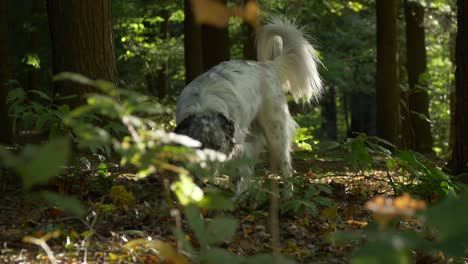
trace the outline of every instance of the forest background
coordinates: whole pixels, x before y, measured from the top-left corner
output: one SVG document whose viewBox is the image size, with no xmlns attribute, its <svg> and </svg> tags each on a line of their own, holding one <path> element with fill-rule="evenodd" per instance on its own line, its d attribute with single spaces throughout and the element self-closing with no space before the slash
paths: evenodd
<svg viewBox="0 0 468 264">
<path fill-rule="evenodd" d="M 463 0 L 409 1 L 307 1 L 299 0 L 191 1 L 108 0 L 98 1 L 21 1 L 1 0 L 0 5 L 0 104 L 0 139 L 5 144 L 1 151 L 2 163 L 3 209 L 9 212 L 1 226 L 5 232 L 0 239 L 11 244 L 1 256 L 7 261 L 20 257 L 47 261 L 87 259 L 89 249 L 93 258 L 117 261 L 156 262 L 167 260 L 177 263 L 229 260 L 236 262 L 271 261 L 281 253 L 300 262 L 366 261 L 373 258 L 392 259 L 392 263 L 405 263 L 411 259 L 442 258 L 436 252 L 443 251 L 443 259 L 463 259 L 467 243 L 461 234 L 466 231 L 466 214 L 461 213 L 467 205 L 463 193 L 468 161 L 466 107 L 461 103 L 467 100 L 466 63 L 466 5 Z M 257 23 L 277 13 L 297 20 L 317 48 L 324 67 L 320 69 L 326 88 L 324 96 L 310 105 L 290 103 L 290 108 L 300 127 L 295 139 L 295 160 L 297 175 L 291 182 L 299 187 L 292 196 L 282 195 L 287 181 L 261 176 L 245 196 L 233 202 L 231 189 L 210 176 L 209 170 L 223 157 L 168 143 L 192 144 L 169 133 L 174 127 L 174 105 L 178 95 L 186 84 L 221 61 L 232 59 L 255 59 L 254 34 Z M 419 210 L 425 212 L 405 222 L 412 233 L 408 237 L 394 221 Z M 350 230 L 350 226 L 360 232 L 337 234 L 346 245 L 338 245 L 335 240 L 317 243 L 318 238 L 329 236 L 336 231 Z M 430 243 L 418 232 L 421 227 L 429 235 L 434 227 L 444 234 Z M 31 253 L 25 256 L 18 254 L 27 243 L 40 245 L 46 256 L 27 248 Z M 229 175 L 246 160 L 225 164 L 225 174 Z M 206 212 L 234 209 L 229 217 Z M 208 186 L 192 176 L 201 174 L 209 178 Z M 388 205 L 393 212 L 370 221 L 371 215 L 385 214 Z M 365 243 L 355 237 L 357 233 L 376 243 Z M 436 211 L 447 213 L 445 218 L 438 220 Z M 365 207 L 372 213 L 364 213 L 364 202 L 373 198 Z M 378 225 L 365 230 L 368 221 Z M 124 216 L 121 220 L 111 219 L 114 214 Z M 282 221 L 292 214 L 295 221 Z M 353 205 L 352 213 L 346 210 L 348 203 Z M 19 223 L 11 224 L 11 219 L 22 219 Z M 406 242 L 395 246 L 395 239 Z M 292 226 L 302 231 L 291 231 Z"/>
</svg>

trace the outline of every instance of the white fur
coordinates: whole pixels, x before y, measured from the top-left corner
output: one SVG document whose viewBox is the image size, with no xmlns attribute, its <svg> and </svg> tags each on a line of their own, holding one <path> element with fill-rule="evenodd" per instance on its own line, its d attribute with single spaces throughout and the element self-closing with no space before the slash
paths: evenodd
<svg viewBox="0 0 468 264">
<path fill-rule="evenodd" d="M 234 139 L 236 143 L 240 145 L 243 157 L 256 160 L 261 152 L 266 148 L 269 152 L 270 167 L 273 173 L 280 173 L 284 176 L 290 176 L 292 172 L 290 153 L 292 140 L 297 126 L 289 112 L 285 93 L 290 93 L 296 101 L 302 98 L 307 102 L 313 98 L 318 98 L 322 91 L 322 82 L 317 70 L 318 59 L 315 49 L 307 42 L 302 33 L 292 21 L 276 18 L 260 29 L 257 36 L 257 45 L 259 62 L 251 61 L 230 61 L 221 63 L 197 78 L 184 89 L 178 100 L 176 110 L 176 120 L 177 124 L 190 115 L 211 111 L 220 113 L 233 122 L 235 127 Z M 253 168 L 244 168 L 239 192 L 245 190 L 249 178 L 253 173 Z"/>
</svg>

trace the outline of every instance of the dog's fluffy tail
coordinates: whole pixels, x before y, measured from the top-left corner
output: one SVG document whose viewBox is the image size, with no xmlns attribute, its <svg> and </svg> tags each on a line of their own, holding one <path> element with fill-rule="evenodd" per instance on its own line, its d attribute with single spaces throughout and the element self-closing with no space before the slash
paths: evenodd
<svg viewBox="0 0 468 264">
<path fill-rule="evenodd" d="M 322 92 L 322 81 L 318 72 L 318 65 L 320 61 L 313 46 L 307 41 L 301 29 L 292 21 L 280 18 L 273 18 L 270 22 L 262 27 L 257 34 L 257 52 L 259 61 L 269 63 L 275 70 L 281 85 L 284 92 L 289 92 L 296 102 L 302 97 L 309 102 L 312 98 L 317 99 Z"/>
</svg>

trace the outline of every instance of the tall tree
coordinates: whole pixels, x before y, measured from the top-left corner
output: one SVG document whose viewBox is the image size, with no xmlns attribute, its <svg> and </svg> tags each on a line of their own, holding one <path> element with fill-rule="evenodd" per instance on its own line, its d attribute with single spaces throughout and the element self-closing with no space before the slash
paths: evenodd
<svg viewBox="0 0 468 264">
<path fill-rule="evenodd" d="M 169 85 L 169 80 L 168 71 L 167 60 L 162 64 L 160 69 L 158 69 L 157 78 L 157 91 L 156 95 L 161 99 L 165 97 L 168 93 Z M 160 30 L 160 38 L 164 40 L 167 40 L 169 32 L 169 10 L 165 9 L 161 11 L 161 17 L 165 20 L 161 23 Z"/>
<path fill-rule="evenodd" d="M 223 61 L 226 61 L 230 59 L 229 42 L 228 28 L 218 28 L 213 26 L 207 25 L 202 25 L 202 50 L 203 58 L 202 56 L 203 66 L 203 70 L 206 71 Z M 222 2 L 226 5 L 226 0 L 216 0 Z"/>
<path fill-rule="evenodd" d="M 397 23 L 396 17 L 397 13 L 397 0 L 377 0 L 376 5 L 377 29 L 377 62 L 376 85 L 376 104 L 377 102 L 376 116 L 377 136 L 397 145 L 399 144 L 400 111 L 399 108 L 400 98 L 398 82 L 397 43 L 396 37 Z"/>
<path fill-rule="evenodd" d="M 1 60 L 0 65 L 0 142 L 8 142 L 10 139 L 10 130 L 9 126 L 6 99 L 8 92 L 6 83 L 11 77 L 10 61 L 9 59 L 8 34 L 7 17 L 6 19 L 7 13 L 6 0 L 0 0 L 0 56 Z"/>
<path fill-rule="evenodd" d="M 337 117 L 336 96 L 336 92 L 335 87 L 331 86 L 333 87 L 328 87 L 327 91 L 321 100 L 322 116 L 323 116 L 322 125 L 322 130 L 325 137 L 329 139 L 336 140 L 337 138 Z"/>
<path fill-rule="evenodd" d="M 403 143 L 406 147 L 422 152 L 432 152 L 432 145 L 433 141 L 431 133 L 430 124 L 426 119 L 429 118 L 429 97 L 427 91 L 427 86 L 424 80 L 421 76 L 427 71 L 427 63 L 424 22 L 424 8 L 419 2 L 405 1 L 406 37 L 406 47 L 407 67 L 409 90 L 405 94 L 404 98 L 406 102 L 406 108 L 403 112 L 405 117 L 404 126 L 402 127 Z"/>
<path fill-rule="evenodd" d="M 375 122 L 374 124 L 375 116 L 375 94 L 369 94 L 359 91 L 355 91 L 349 95 L 349 105 L 351 116 L 351 124 L 348 133 L 349 138 L 357 135 L 352 133 L 364 133 L 368 135 L 375 135 Z"/>
<path fill-rule="evenodd" d="M 41 10 L 41 0 L 32 0 L 31 13 L 31 29 L 29 33 L 29 38 L 27 42 L 27 52 L 34 55 L 38 56 L 39 52 L 38 42 L 42 32 L 39 31 L 40 26 Z M 38 75 L 39 73 L 38 68 L 33 65 L 26 65 L 27 77 L 27 81 L 26 86 L 28 90 L 37 90 L 38 82 L 39 84 Z"/>
<path fill-rule="evenodd" d="M 191 0 L 184 0 L 184 11 L 185 15 L 184 26 L 184 44 L 185 66 L 186 73 L 185 74 L 185 79 L 187 85 L 189 83 L 203 72 L 202 47 L 201 27 L 195 23 L 192 9 L 191 4 Z"/>
<path fill-rule="evenodd" d="M 450 168 L 454 174 L 458 174 L 468 172 L 468 104 L 465 102 L 468 102 L 468 3 L 464 0 L 457 0 L 458 11 L 457 18 L 458 23 L 457 26 L 458 28 L 456 42 L 456 70 L 455 75 L 456 83 L 455 114 L 454 141 L 452 156 L 449 165 Z"/>
<path fill-rule="evenodd" d="M 47 7 L 50 32 L 52 40 L 53 68 L 54 73 L 66 72 L 76 72 L 84 75 L 92 79 L 104 79 L 116 84 L 116 65 L 114 51 L 114 41 L 112 28 L 111 13 L 111 0 L 69 0 L 65 1 L 59 0 L 47 0 Z M 61 96 L 77 94 L 78 96 L 60 103 L 66 103 L 73 107 L 84 104 L 84 94 L 94 91 L 93 87 L 85 86 L 71 82 L 61 82 L 56 85 L 56 93 Z"/>
<path fill-rule="evenodd" d="M 243 51 L 244 59 L 249 60 L 256 60 L 257 58 L 255 44 L 255 30 L 252 25 L 248 23 L 244 23 L 245 37 L 243 48 Z M 258 1 L 254 0 L 244 0 L 244 6 L 248 5 L 251 2 L 255 3 Z"/>
</svg>

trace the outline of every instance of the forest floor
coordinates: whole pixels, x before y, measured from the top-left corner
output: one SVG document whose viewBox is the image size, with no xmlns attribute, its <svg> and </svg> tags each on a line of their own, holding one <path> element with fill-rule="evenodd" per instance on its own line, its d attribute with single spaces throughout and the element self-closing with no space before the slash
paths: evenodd
<svg viewBox="0 0 468 264">
<path fill-rule="evenodd" d="M 165 202 L 165 190 L 163 181 L 156 178 L 137 180 L 134 174 L 120 170 L 109 172 L 116 177 L 110 181 L 102 180 L 96 181 L 97 170 L 84 172 L 75 172 L 71 175 L 57 179 L 52 186 L 47 186 L 57 192 L 76 195 L 86 204 L 88 215 L 82 218 L 72 217 L 40 201 L 33 195 L 25 195 L 18 184 L 6 183 L 1 186 L 0 223 L 0 263 L 51 263 L 43 248 L 49 248 L 58 263 L 165 263 L 155 251 L 150 249 L 129 250 L 123 245 L 134 239 L 149 238 L 176 246 L 176 240 L 171 230 L 176 223 Z M 364 175 L 346 166 L 343 162 L 317 159 L 295 159 L 294 163 L 298 177 L 307 177 L 310 183 L 323 183 L 330 184 L 332 190 L 331 194 L 321 194 L 332 200 L 332 206 L 326 208 L 318 206 L 318 212 L 315 216 L 306 212 L 297 213 L 290 211 L 280 215 L 280 225 L 281 253 L 299 263 L 347 263 L 351 252 L 356 247 L 355 242 L 336 246 L 328 238 L 331 233 L 342 230 L 349 231 L 362 229 L 370 221 L 371 215 L 363 206 L 366 201 L 379 194 L 393 195 L 392 189 L 386 182 L 387 175 L 382 171 L 376 170 L 368 171 Z M 250 255 L 272 252 L 269 226 L 268 205 L 255 207 L 239 205 L 234 211 L 223 213 L 231 215 L 240 222 L 234 239 L 221 245 L 231 252 L 242 255 Z M 127 194 L 122 200 L 109 192 L 110 186 L 117 186 Z M 188 230 L 188 238 L 196 248 L 197 243 Z M 187 224 L 181 223 L 185 231 Z"/>
</svg>

